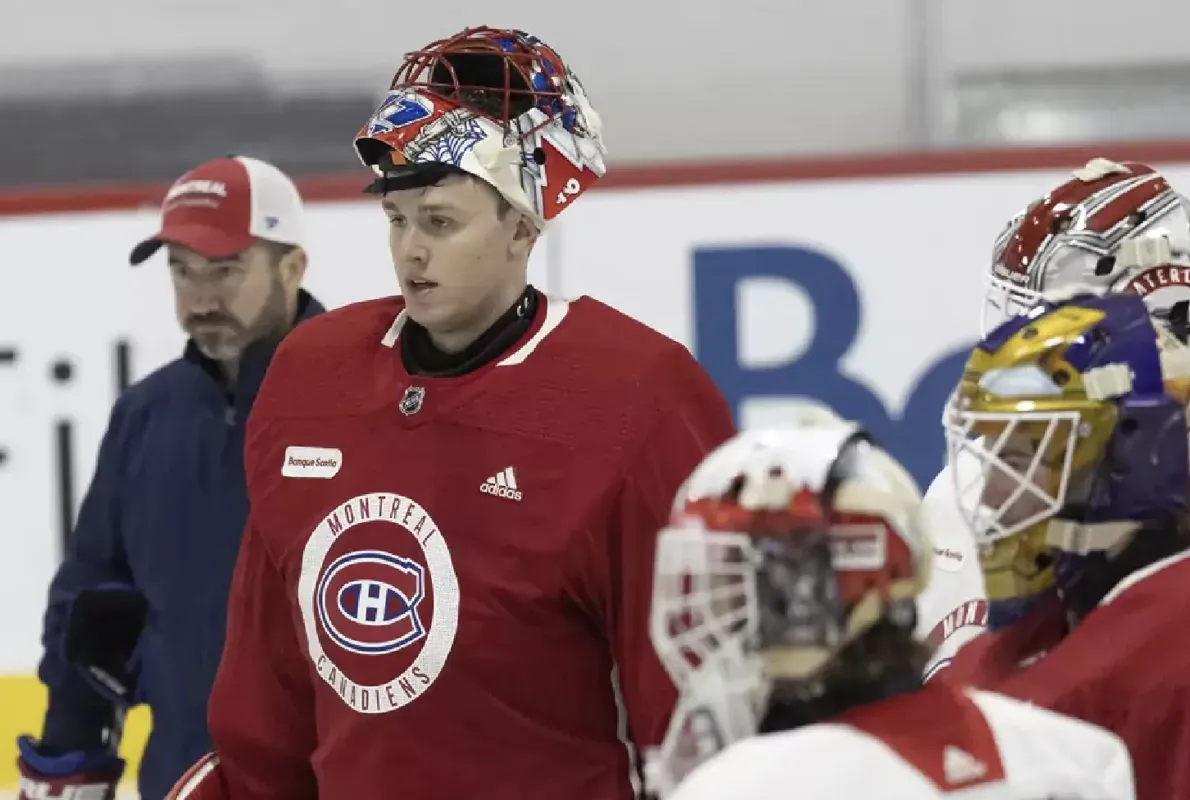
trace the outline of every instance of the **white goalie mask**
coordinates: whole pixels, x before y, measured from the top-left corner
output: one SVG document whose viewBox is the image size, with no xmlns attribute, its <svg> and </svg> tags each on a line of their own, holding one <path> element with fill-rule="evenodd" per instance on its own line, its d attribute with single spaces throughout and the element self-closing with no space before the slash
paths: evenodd
<svg viewBox="0 0 1190 800">
<path fill-rule="evenodd" d="M 679 692 L 678 703 L 662 745 L 647 755 L 646 769 L 650 790 L 664 797 L 697 765 L 736 741 L 756 734 L 775 681 L 809 686 L 817 683 L 843 647 L 897 609 L 908 629 L 913 629 L 913 601 L 926 581 L 930 551 L 918 516 L 922 496 L 907 472 L 855 425 L 826 414 L 807 414 L 800 425 L 743 432 L 708 455 L 679 492 L 672 521 L 658 538 L 650 632 L 655 649 Z"/>
<path fill-rule="evenodd" d="M 984 336 L 1009 317 L 1019 315 L 1040 302 L 1043 295 L 1075 286 L 1121 292 L 1128 284 L 1129 266 L 1118 258 L 1123 246 L 1137 239 L 1162 240 L 1173 253 L 1190 253 L 1190 204 L 1153 167 L 1135 162 L 1118 163 L 1097 157 L 1073 172 L 1071 178 L 1015 216 L 995 241 L 980 327 Z"/>
</svg>

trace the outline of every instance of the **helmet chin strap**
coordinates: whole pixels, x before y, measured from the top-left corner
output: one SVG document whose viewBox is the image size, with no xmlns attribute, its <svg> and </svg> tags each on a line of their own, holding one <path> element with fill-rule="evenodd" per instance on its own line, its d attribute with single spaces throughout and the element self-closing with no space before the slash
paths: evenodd
<svg viewBox="0 0 1190 800">
<path fill-rule="evenodd" d="M 1085 523 L 1072 520 L 1055 518 L 1049 521 L 1046 531 L 1046 541 L 1048 545 L 1064 552 L 1081 555 L 1097 552 L 1104 552 L 1110 557 L 1122 551 L 1131 540 L 1134 533 L 1142 527 L 1142 523 L 1135 521 L 1109 521 L 1093 523 Z"/>
</svg>

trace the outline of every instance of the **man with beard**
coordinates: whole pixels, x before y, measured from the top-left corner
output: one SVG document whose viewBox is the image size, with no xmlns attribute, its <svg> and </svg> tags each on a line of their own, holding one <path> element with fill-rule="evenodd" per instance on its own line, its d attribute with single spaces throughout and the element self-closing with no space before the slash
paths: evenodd
<svg viewBox="0 0 1190 800">
<path fill-rule="evenodd" d="M 306 264 L 302 200 L 292 181 L 273 165 L 241 156 L 208 161 L 180 178 L 166 193 L 160 231 L 132 249 L 131 262 L 139 264 L 164 247 L 167 252 L 178 320 L 190 337 L 182 356 L 128 389 L 116 402 L 66 556 L 50 587 L 39 676 L 49 689 L 49 706 L 41 738 L 20 737 L 21 797 L 111 797 L 125 765 L 116 755 L 123 715 L 131 705 L 149 704 L 154 723 L 138 779 L 142 799 L 162 798 L 176 779 L 212 746 L 206 726 L 207 701 L 223 648 L 227 596 L 247 512 L 243 456 L 245 423 L 274 350 L 294 324 L 324 309 L 300 287 Z"/>
</svg>

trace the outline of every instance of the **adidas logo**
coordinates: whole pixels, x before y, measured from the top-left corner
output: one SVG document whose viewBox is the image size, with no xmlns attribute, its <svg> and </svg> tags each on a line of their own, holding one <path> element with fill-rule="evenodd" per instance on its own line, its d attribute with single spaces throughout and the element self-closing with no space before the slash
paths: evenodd
<svg viewBox="0 0 1190 800">
<path fill-rule="evenodd" d="M 987 773 L 988 769 L 987 765 L 966 751 L 954 746 L 946 746 L 943 755 L 943 770 L 946 781 L 952 785 L 969 783 L 977 781 Z"/>
<path fill-rule="evenodd" d="M 490 477 L 480 485 L 480 491 L 487 494 L 516 501 L 522 501 L 522 493 L 518 490 L 515 471 L 511 466 Z"/>
</svg>

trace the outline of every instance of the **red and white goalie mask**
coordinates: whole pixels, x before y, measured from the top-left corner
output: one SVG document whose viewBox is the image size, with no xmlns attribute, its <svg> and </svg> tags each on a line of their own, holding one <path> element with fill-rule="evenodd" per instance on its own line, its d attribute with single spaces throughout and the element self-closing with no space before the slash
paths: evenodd
<svg viewBox="0 0 1190 800">
<path fill-rule="evenodd" d="M 1118 163 L 1097 157 L 1073 173 L 1071 178 L 1013 218 L 996 240 L 981 323 L 985 335 L 1010 316 L 1018 315 L 1039 302 L 1043 294 L 1061 292 L 1076 286 L 1119 291 L 1128 267 L 1117 259 L 1122 245 L 1138 239 L 1164 239 L 1173 253 L 1190 253 L 1190 213 L 1187 202 L 1152 166 L 1132 162 Z"/>
<path fill-rule="evenodd" d="M 605 174 L 605 149 L 601 135 L 601 123 L 579 80 L 557 53 L 537 38 L 520 31 L 480 27 L 466 30 L 407 55 L 394 77 L 387 96 L 356 137 L 355 146 L 360 159 L 383 179 L 431 165 L 460 170 L 489 183 L 515 208 L 529 216 L 541 229 Z"/>
<path fill-rule="evenodd" d="M 646 773 L 651 790 L 665 796 L 697 766 L 733 742 L 756 734 L 774 686 L 811 686 L 829 672 L 833 660 L 847 644 L 883 619 L 913 630 L 915 598 L 926 581 L 930 551 L 919 516 L 921 495 L 906 471 L 855 426 L 826 414 L 804 416 L 800 425 L 743 432 L 709 454 L 678 493 L 671 524 L 659 534 L 649 635 L 680 696 L 663 743 L 646 757 Z"/>
</svg>

